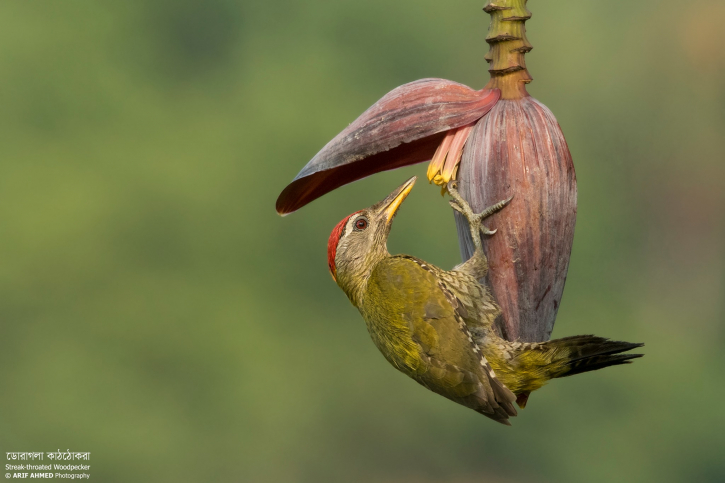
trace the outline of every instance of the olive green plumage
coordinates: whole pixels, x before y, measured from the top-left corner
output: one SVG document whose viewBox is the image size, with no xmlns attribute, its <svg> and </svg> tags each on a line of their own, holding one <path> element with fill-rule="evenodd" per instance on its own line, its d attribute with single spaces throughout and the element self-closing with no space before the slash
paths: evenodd
<svg viewBox="0 0 725 483">
<path fill-rule="evenodd" d="M 629 362 L 640 354 L 619 354 L 641 345 L 614 341 L 592 336 L 577 336 L 536 344 L 509 342 L 499 337 L 493 329 L 493 322 L 501 313 L 486 287 L 477 282 L 487 272 L 487 262 L 482 250 L 480 232 L 494 234 L 481 224 L 483 219 L 504 207 L 509 200 L 499 203 L 479 214 L 473 214 L 453 186 L 449 187 L 453 207 L 465 215 L 469 221 L 476 249 L 473 258 L 449 271 L 445 271 L 416 258 L 405 255 L 392 256 L 387 252 L 386 243 L 393 217 L 415 182 L 412 178 L 383 201 L 342 221 L 332 233 L 329 245 L 330 268 L 334 278 L 363 316 L 372 340 L 386 359 L 396 368 L 430 390 L 507 425 L 508 418 L 517 414 L 512 402 L 524 407 L 530 392 L 540 388 L 550 379 Z"/>
<path fill-rule="evenodd" d="M 516 399 L 515 395 L 497 380 L 488 362 L 480 352 L 459 311 L 454 305 L 455 300 L 450 292 L 446 293 L 431 268 L 414 258 L 402 256 L 391 256 L 379 261 L 373 269 L 359 310 L 366 322 L 373 341 L 390 363 L 425 387 L 445 397 L 502 422 L 515 415 L 516 411 L 512 404 Z"/>
</svg>

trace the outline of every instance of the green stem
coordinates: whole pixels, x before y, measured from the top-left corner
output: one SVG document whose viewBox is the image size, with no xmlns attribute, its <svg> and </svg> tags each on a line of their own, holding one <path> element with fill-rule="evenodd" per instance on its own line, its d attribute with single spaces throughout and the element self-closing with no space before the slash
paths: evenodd
<svg viewBox="0 0 725 483">
<path fill-rule="evenodd" d="M 531 13 L 526 9 L 526 0 L 490 0 L 483 10 L 491 15 L 491 21 L 486 41 L 490 44 L 490 49 L 485 58 L 489 65 L 489 71 L 491 78 L 486 88 L 497 88 L 501 90 L 501 99 L 518 99 L 528 96 L 525 85 L 533 80 L 527 70 L 524 57 L 533 47 L 526 37 L 525 22 L 531 17 Z"/>
</svg>

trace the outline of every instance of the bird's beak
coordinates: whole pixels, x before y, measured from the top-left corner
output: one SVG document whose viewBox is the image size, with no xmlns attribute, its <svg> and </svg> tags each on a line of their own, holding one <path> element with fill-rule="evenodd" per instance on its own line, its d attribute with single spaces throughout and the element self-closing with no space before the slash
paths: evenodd
<svg viewBox="0 0 725 483">
<path fill-rule="evenodd" d="M 386 223 L 389 225 L 401 205 L 412 189 L 417 179 L 417 176 L 413 176 L 381 202 L 381 209 L 386 219 Z"/>
</svg>

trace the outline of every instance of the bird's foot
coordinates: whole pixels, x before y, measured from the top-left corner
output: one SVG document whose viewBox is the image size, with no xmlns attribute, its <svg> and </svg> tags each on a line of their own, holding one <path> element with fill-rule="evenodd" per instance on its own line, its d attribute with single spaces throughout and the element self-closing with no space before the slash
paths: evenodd
<svg viewBox="0 0 725 483">
<path fill-rule="evenodd" d="M 491 230 L 483 224 L 483 220 L 504 208 L 508 203 L 512 200 L 513 196 L 505 200 L 503 200 L 487 208 L 482 212 L 477 214 L 473 212 L 470 206 L 460 195 L 457 189 L 457 181 L 453 180 L 447 184 L 447 190 L 453 199 L 449 201 L 451 207 L 465 216 L 470 226 L 473 233 L 478 233 L 479 230 L 487 235 L 491 235 L 495 234 L 497 230 Z"/>
</svg>

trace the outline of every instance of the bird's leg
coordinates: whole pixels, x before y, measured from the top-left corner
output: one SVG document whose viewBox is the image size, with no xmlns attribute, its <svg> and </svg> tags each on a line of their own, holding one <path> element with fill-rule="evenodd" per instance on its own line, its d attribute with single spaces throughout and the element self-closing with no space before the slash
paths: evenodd
<svg viewBox="0 0 725 483">
<path fill-rule="evenodd" d="M 482 244 L 480 232 L 490 235 L 495 234 L 497 230 L 491 230 L 482 224 L 483 220 L 501 210 L 512 200 L 513 196 L 505 200 L 503 200 L 487 208 L 482 212 L 477 214 L 473 212 L 470 206 L 460 195 L 457 190 L 457 181 L 450 181 L 447 188 L 452 198 L 449 202 L 454 209 L 462 214 L 468 221 L 474 245 L 477 249 L 482 248 Z"/>
<path fill-rule="evenodd" d="M 447 190 L 453 199 L 449 201 L 450 205 L 467 219 L 475 249 L 471 258 L 467 261 L 455 267 L 454 270 L 465 272 L 479 279 L 486 275 L 488 268 L 487 260 L 483 250 L 481 232 L 490 235 L 495 234 L 497 230 L 491 230 L 483 224 L 483 220 L 504 208 L 512 199 L 513 197 L 501 201 L 487 208 L 482 212 L 477 214 L 473 212 L 469 204 L 458 193 L 456 180 L 448 183 Z"/>
</svg>

